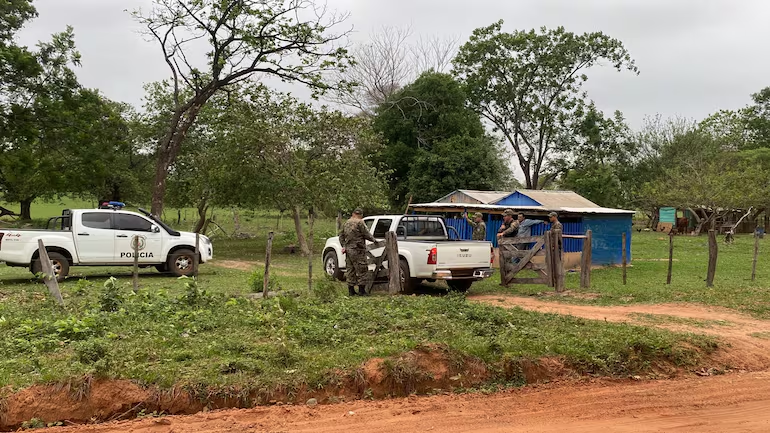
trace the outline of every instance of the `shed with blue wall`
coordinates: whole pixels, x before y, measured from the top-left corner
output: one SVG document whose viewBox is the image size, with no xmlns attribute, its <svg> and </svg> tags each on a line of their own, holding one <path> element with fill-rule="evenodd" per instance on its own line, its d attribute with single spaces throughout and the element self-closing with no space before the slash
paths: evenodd
<svg viewBox="0 0 770 433">
<path fill-rule="evenodd" d="M 631 240 L 633 211 L 628 210 L 604 208 L 571 191 L 544 191 L 518 190 L 492 203 L 462 203 L 445 201 L 411 205 L 413 211 L 444 215 L 448 225 L 456 230 L 462 239 L 471 239 L 472 227 L 461 215 L 465 212 L 484 212 L 487 229 L 487 240 L 497 246 L 496 234 L 502 222 L 502 213 L 505 209 L 510 208 L 528 218 L 544 220 L 544 224 L 532 226 L 532 236 L 539 236 L 551 228 L 546 218 L 549 212 L 557 212 L 564 227 L 564 235 L 584 235 L 587 230 L 592 230 L 592 264 L 597 265 L 614 265 L 622 263 L 622 232 L 627 234 L 627 259 L 631 262 Z M 564 238 L 564 253 L 580 253 L 583 248 L 583 239 Z"/>
</svg>

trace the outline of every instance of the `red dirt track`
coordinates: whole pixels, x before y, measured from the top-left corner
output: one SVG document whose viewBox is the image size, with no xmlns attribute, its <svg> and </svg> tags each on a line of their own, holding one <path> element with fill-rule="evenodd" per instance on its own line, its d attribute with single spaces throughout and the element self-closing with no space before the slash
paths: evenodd
<svg viewBox="0 0 770 433">
<path fill-rule="evenodd" d="M 304 405 L 263 407 L 252 409 L 214 411 L 192 415 L 133 420 L 86 426 L 75 426 L 46 430 L 58 433 L 82 431 L 98 433 L 126 432 L 145 433 L 218 432 L 386 432 L 393 433 L 417 431 L 456 432 L 546 432 L 561 431 L 573 433 L 594 432 L 770 432 L 770 341 L 751 334 L 770 332 L 770 322 L 753 319 L 728 310 L 690 305 L 641 305 L 625 307 L 605 307 L 556 304 L 530 298 L 491 296 L 476 296 L 472 301 L 618 322 L 637 322 L 642 319 L 632 313 L 655 314 L 702 320 L 720 320 L 724 323 L 704 328 L 683 322 L 661 321 L 657 326 L 683 331 L 699 332 L 720 337 L 726 348 L 717 352 L 714 362 L 732 366 L 735 370 L 728 374 L 706 377 L 692 375 L 672 380 L 645 380 L 577 379 L 532 386 L 489 395 L 475 394 L 412 397 L 378 401 L 359 401 L 309 407 Z"/>
</svg>

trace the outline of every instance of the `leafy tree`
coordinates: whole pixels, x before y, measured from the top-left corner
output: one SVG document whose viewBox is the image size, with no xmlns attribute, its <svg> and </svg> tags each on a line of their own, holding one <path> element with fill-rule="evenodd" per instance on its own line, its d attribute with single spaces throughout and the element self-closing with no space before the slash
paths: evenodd
<svg viewBox="0 0 770 433">
<path fill-rule="evenodd" d="M 173 106 L 166 130 L 157 145 L 157 160 L 152 199 L 152 212 L 158 215 L 162 213 L 167 177 L 181 149 L 187 133 L 195 123 L 202 109 L 216 93 L 256 75 L 277 77 L 284 81 L 305 83 L 316 91 L 322 91 L 328 87 L 322 81 L 322 75 L 327 70 L 345 67 L 348 58 L 346 50 L 334 44 L 342 36 L 328 32 L 345 18 L 327 14 L 311 0 L 155 0 L 150 12 L 137 11 L 134 15 L 145 28 L 149 36 L 157 42 L 171 73 L 172 96 Z M 201 46 L 205 47 L 205 63 L 195 65 Z"/>
<path fill-rule="evenodd" d="M 561 155 L 553 163 L 560 177 L 559 182 L 562 188 L 572 190 L 603 206 L 612 207 L 630 206 L 631 198 L 630 185 L 637 181 L 633 178 L 633 165 L 638 153 L 638 142 L 633 139 L 631 132 L 620 112 L 615 112 L 613 118 L 605 118 L 603 114 L 592 105 L 590 105 L 568 140 L 561 145 Z"/>
<path fill-rule="evenodd" d="M 750 136 L 750 148 L 770 148 L 770 87 L 767 87 L 752 95 L 753 104 L 746 109 L 747 113 L 746 117 Z"/>
<path fill-rule="evenodd" d="M 600 32 L 585 33 L 579 36 L 560 27 L 552 30 L 502 32 L 503 20 L 489 26 L 476 29 L 467 43 L 463 45 L 454 61 L 454 73 L 461 79 L 471 105 L 474 109 L 493 124 L 511 146 L 525 178 L 527 188 L 542 188 L 541 175 L 549 169 L 548 162 L 564 133 L 575 119 L 575 114 L 583 105 L 585 96 L 581 86 L 587 79 L 584 71 L 605 59 L 617 70 L 627 69 L 633 72 L 638 72 L 633 60 L 621 42 Z"/>
<path fill-rule="evenodd" d="M 379 107 L 374 123 L 375 129 L 385 137 L 386 147 L 378 154 L 377 161 L 390 171 L 390 200 L 392 205 L 403 206 L 411 196 L 415 201 L 431 201 L 457 188 L 480 189 L 499 189 L 508 185 L 511 174 L 502 157 L 503 152 L 497 142 L 486 134 L 478 114 L 464 106 L 466 98 L 458 82 L 448 74 L 425 72 L 414 82 L 395 94 Z"/>
</svg>

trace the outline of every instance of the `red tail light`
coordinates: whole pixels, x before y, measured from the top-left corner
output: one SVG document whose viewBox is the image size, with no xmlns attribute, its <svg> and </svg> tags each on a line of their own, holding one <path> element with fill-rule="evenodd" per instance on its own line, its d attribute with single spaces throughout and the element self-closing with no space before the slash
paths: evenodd
<svg viewBox="0 0 770 433">
<path fill-rule="evenodd" d="M 438 264 L 437 263 L 437 248 L 435 247 L 430 250 L 430 252 L 428 258 L 427 264 L 432 265 Z"/>
<path fill-rule="evenodd" d="M 494 264 L 494 258 L 495 256 L 494 251 L 494 247 L 492 246 L 491 245 L 490 252 L 491 257 L 490 262 L 492 264 Z"/>
</svg>

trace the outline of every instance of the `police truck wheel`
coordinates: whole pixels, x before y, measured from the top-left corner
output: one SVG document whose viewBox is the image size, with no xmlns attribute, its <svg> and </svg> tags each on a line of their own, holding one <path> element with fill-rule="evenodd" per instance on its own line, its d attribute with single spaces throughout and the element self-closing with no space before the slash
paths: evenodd
<svg viewBox="0 0 770 433">
<path fill-rule="evenodd" d="M 193 273 L 195 255 L 193 251 L 186 249 L 180 249 L 171 254 L 168 259 L 167 266 L 171 273 L 177 277 L 186 276 L 191 276 Z"/>
<path fill-rule="evenodd" d="M 473 282 L 472 280 L 447 280 L 447 283 L 451 291 L 455 291 L 462 292 L 467 292 L 471 286 Z"/>
<path fill-rule="evenodd" d="M 328 251 L 324 256 L 324 269 L 327 275 L 335 279 L 342 281 L 344 276 L 342 272 L 339 267 L 337 255 L 335 251 Z"/>
<path fill-rule="evenodd" d="M 417 286 L 421 281 L 410 277 L 410 271 L 409 266 L 405 259 L 401 259 L 399 262 L 400 277 L 401 283 L 401 289 L 402 293 L 407 294 L 412 294 Z"/>
<path fill-rule="evenodd" d="M 48 255 L 53 265 L 53 269 L 58 282 L 64 281 L 69 271 L 69 262 L 66 257 L 59 253 L 55 252 L 49 252 Z M 36 275 L 42 272 L 42 264 L 39 257 L 32 263 L 31 272 Z"/>
</svg>

